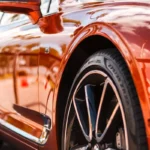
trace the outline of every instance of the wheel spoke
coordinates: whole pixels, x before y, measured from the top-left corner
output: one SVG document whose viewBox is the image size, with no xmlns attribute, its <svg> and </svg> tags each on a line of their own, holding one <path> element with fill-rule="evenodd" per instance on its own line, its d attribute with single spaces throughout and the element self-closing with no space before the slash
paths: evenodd
<svg viewBox="0 0 150 150">
<path fill-rule="evenodd" d="M 100 103 L 98 109 L 97 117 L 96 121 L 95 134 L 96 138 L 98 135 L 98 126 L 99 120 L 101 113 L 101 111 L 104 99 L 106 92 L 107 86 L 109 82 L 107 78 L 104 83 L 103 89 L 102 92 L 100 99 Z"/>
<path fill-rule="evenodd" d="M 92 131 L 96 130 L 95 129 L 96 119 L 96 109 L 95 105 L 94 98 L 93 86 L 91 85 L 88 85 L 84 86 L 84 94 L 85 98 L 84 100 L 77 98 L 73 97 L 73 102 L 78 121 L 84 136 L 89 143 L 92 139 Z M 80 103 L 85 103 L 85 106 L 86 108 L 84 109 L 82 104 Z M 85 112 L 85 109 L 87 110 Z M 88 113 L 84 113 L 86 112 L 87 112 Z"/>
<path fill-rule="evenodd" d="M 95 105 L 94 94 L 92 90 L 92 86 L 91 85 L 87 85 L 83 88 L 85 88 L 85 94 L 87 107 L 89 119 L 91 121 L 89 122 L 92 126 L 92 129 L 90 130 L 94 131 L 95 130 L 96 118 L 96 109 Z"/>
<path fill-rule="evenodd" d="M 98 134 L 97 133 L 96 138 L 97 142 L 102 142 L 106 136 L 109 129 L 109 127 L 110 129 L 112 125 L 113 127 L 113 120 L 115 120 L 119 111 L 119 103 L 117 103 L 111 115 L 105 128 L 103 132 L 99 138 Z"/>
<path fill-rule="evenodd" d="M 79 99 L 77 99 L 73 97 L 73 102 L 76 114 L 80 127 L 84 136 L 87 141 L 90 141 L 91 139 L 89 131 L 88 123 L 87 122 L 87 117 L 86 119 L 83 113 L 82 107 L 80 105 Z"/>
<path fill-rule="evenodd" d="M 80 146 L 82 145 L 78 146 L 75 146 L 70 149 L 71 150 L 88 150 L 91 146 L 89 143 L 88 145 L 84 145 Z"/>
<path fill-rule="evenodd" d="M 68 122 L 66 123 L 69 127 L 66 126 L 65 135 L 65 142 L 67 146 L 64 149 L 68 148 L 68 150 L 84 150 L 97 149 L 114 150 L 118 149 L 119 145 L 125 144 L 128 145 L 127 132 L 125 121 L 126 121 L 123 112 L 122 104 L 119 95 L 118 91 L 113 81 L 103 71 L 93 70 L 85 75 L 76 86 L 73 92 L 72 100 L 69 106 L 68 115 Z M 121 128 L 123 132 L 120 131 Z M 119 143 L 118 146 L 116 143 Z M 129 146 L 125 146 L 125 148 Z M 69 135 L 69 139 L 68 136 L 66 136 Z"/>
</svg>

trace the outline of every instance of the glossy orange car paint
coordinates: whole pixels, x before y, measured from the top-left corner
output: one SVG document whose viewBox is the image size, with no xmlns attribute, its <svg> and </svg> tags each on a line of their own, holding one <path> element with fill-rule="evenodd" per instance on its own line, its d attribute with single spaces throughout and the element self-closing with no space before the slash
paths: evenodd
<svg viewBox="0 0 150 150">
<path fill-rule="evenodd" d="M 1 69 L 6 63 L 10 70 L 3 78 L 0 78 L 0 89 L 4 88 L 0 94 L 1 99 L 0 108 L 1 125 L 4 121 L 29 134 L 37 138 L 40 138 L 43 131 L 43 125 L 41 113 L 52 119 L 52 126 L 49 130 L 49 135 L 47 141 L 43 145 L 39 145 L 32 141 L 17 134 L 11 131 L 9 133 L 6 127 L 0 126 L 2 136 L 12 141 L 19 141 L 20 146 L 25 145 L 28 149 L 57 150 L 59 146 L 58 122 L 60 118 L 57 118 L 58 108 L 58 101 L 66 101 L 66 99 L 61 99 L 59 95 L 64 73 L 72 55 L 83 44 L 90 46 L 86 41 L 92 37 L 99 39 L 103 39 L 101 37 L 110 43 L 119 50 L 127 64 L 132 76 L 137 91 L 141 106 L 145 124 L 148 143 L 150 148 L 150 71 L 150 47 L 149 43 L 150 31 L 150 10 L 149 12 L 150 3 L 145 1 L 141 2 L 131 1 L 120 1 L 116 2 L 112 1 L 99 2 L 70 5 L 65 4 L 64 1 L 59 4 L 58 12 L 53 14 L 42 17 L 39 21 L 38 25 L 34 25 L 29 22 L 27 23 L 18 24 L 0 27 L 0 53 Z M 103 47 L 101 41 L 98 39 L 100 46 L 93 45 L 89 48 L 99 48 L 96 50 L 91 49 L 91 54 Z M 29 62 L 23 65 L 20 64 L 25 60 Z M 71 75 L 72 70 L 69 70 L 67 76 Z M 109 45 L 105 45 L 105 48 L 109 48 Z M 22 107 L 27 107 L 24 111 Z M 73 63 L 78 63 L 77 60 Z M 39 115 L 39 117 L 34 117 Z"/>
<path fill-rule="evenodd" d="M 8 12 L 19 13 L 23 13 L 27 15 L 32 19 L 30 20 L 34 23 L 38 23 L 36 22 L 38 21 L 41 16 L 42 18 L 42 16 L 39 5 L 41 4 L 41 1 L 39 0 L 34 0 L 30 1 L 22 0 L 21 3 L 16 1 L 17 2 L 8 1 L 4 2 L 6 1 L 1 1 L 0 6 L 1 11 Z"/>
</svg>

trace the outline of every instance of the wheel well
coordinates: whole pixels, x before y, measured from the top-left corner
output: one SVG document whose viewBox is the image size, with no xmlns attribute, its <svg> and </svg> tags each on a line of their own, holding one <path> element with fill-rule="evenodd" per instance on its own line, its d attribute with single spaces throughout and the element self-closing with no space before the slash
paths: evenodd
<svg viewBox="0 0 150 150">
<path fill-rule="evenodd" d="M 80 43 L 76 48 L 71 56 L 68 61 L 62 76 L 58 93 L 58 99 L 56 108 L 57 112 L 56 111 L 57 123 L 57 129 L 58 145 L 60 146 L 61 144 L 61 143 L 63 120 L 68 94 L 74 79 L 78 71 L 81 67 L 87 58 L 93 54 L 94 53 L 103 49 L 113 48 L 115 47 L 112 43 L 112 42 L 102 36 L 96 35 L 87 38 Z M 60 149 L 60 147 L 58 148 Z"/>
</svg>

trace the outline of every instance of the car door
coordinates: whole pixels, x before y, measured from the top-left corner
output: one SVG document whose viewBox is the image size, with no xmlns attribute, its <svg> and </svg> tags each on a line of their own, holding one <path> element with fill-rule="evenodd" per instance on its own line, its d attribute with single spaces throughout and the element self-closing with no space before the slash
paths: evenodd
<svg viewBox="0 0 150 150">
<path fill-rule="evenodd" d="M 57 92 L 59 84 L 58 84 L 61 77 L 61 72 L 60 71 L 61 67 L 65 67 L 64 66 L 62 61 L 67 52 L 67 44 L 70 43 L 74 35 L 73 35 L 75 30 L 79 27 L 80 23 L 78 20 L 74 20 L 73 15 L 68 13 L 67 14 L 63 14 L 61 10 L 61 5 L 59 4 L 60 0 L 52 0 L 51 5 L 49 12 L 46 16 L 41 19 L 41 23 L 42 25 L 42 20 L 48 24 L 48 27 L 43 29 L 43 33 L 41 34 L 40 49 L 39 70 L 39 92 L 40 112 L 43 113 L 51 118 L 52 122 L 52 128 L 49 134 L 49 138 L 44 148 L 42 146 L 41 149 L 58 149 L 54 146 L 58 144 L 56 143 L 57 139 L 55 132 L 56 131 L 56 127 L 58 124 L 56 126 L 56 109 L 55 107 L 57 102 L 55 101 L 57 96 Z M 61 105 L 60 108 L 58 109 L 61 109 Z"/>
<path fill-rule="evenodd" d="M 1 20 L 0 33 L 1 31 L 0 52 L 0 122 L 1 126 L 13 131 L 15 134 L 19 134 L 20 136 L 38 144 L 42 144 L 47 136 L 46 132 L 43 125 L 47 125 L 47 129 L 49 126 L 49 118 L 41 114 L 39 110 L 39 61 L 40 45 L 39 47 L 40 39 L 40 30 L 37 25 L 33 25 L 26 16 L 22 15 L 5 13 Z M 42 0 L 42 6 L 41 6 L 43 14 L 47 11 L 48 3 L 49 5 L 49 0 Z"/>
<path fill-rule="evenodd" d="M 44 148 L 40 146 L 41 150 L 50 149 L 58 149 L 55 147 L 57 144 L 56 142 L 58 137 L 56 137 L 57 131 L 59 125 L 57 121 L 57 113 L 58 109 L 65 106 L 57 106 L 57 100 L 58 96 L 57 94 L 59 87 L 59 83 L 62 76 L 63 76 L 62 71 L 65 64 L 71 52 L 71 48 L 76 46 L 72 43 L 75 43 L 79 31 L 87 24 L 86 19 L 87 15 L 85 14 L 92 8 L 86 8 L 83 1 L 69 0 L 52 0 L 51 6 L 49 10 L 50 10 L 48 15 L 42 18 L 41 23 L 42 25 L 42 20 L 50 24 L 42 30 L 43 32 L 41 38 L 40 46 L 39 77 L 39 92 L 40 112 L 44 113 L 49 116 L 52 120 L 52 129 L 49 135 L 49 139 Z M 68 84 L 63 83 L 63 87 L 61 88 L 67 89 Z M 83 61 L 78 59 L 78 55 L 74 54 L 78 61 Z M 81 51 L 80 55 L 86 56 Z M 60 117 L 60 123 L 62 120 Z M 80 47 L 77 48 L 80 50 Z M 72 40 L 75 39 L 75 41 Z M 70 50 L 69 48 L 70 45 Z M 76 64 L 75 65 L 76 68 Z"/>
</svg>

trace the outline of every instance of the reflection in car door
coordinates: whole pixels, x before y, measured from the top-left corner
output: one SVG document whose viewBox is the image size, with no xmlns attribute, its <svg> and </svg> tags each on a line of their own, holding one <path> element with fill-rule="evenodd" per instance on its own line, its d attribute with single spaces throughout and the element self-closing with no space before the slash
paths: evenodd
<svg viewBox="0 0 150 150">
<path fill-rule="evenodd" d="M 0 50 L 0 122 L 2 126 L 7 128 L 11 130 L 15 133 L 20 135 L 34 142 L 39 144 L 43 144 L 47 137 L 47 131 L 43 127 L 44 125 L 48 125 L 47 128 L 49 128 L 50 120 L 45 116 L 39 113 L 39 107 L 39 78 L 38 74 L 39 70 L 38 65 L 39 67 L 39 56 L 40 48 L 39 50 L 40 36 L 40 30 L 37 25 L 33 25 L 28 21 L 24 21 L 16 21 L 4 26 L 0 27 L 1 34 L 3 35 L 3 39 L 1 39 L 0 44 L 1 45 Z M 11 16 L 14 17 L 14 15 Z"/>
</svg>

